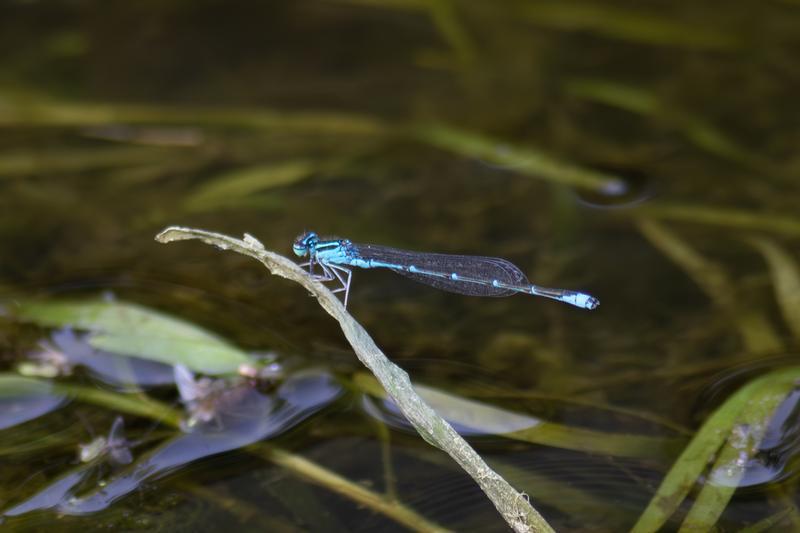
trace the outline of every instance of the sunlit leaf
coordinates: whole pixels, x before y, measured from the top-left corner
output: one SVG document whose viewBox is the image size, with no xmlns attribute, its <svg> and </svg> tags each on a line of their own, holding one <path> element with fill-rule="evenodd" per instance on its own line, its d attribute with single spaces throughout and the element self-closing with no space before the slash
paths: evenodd
<svg viewBox="0 0 800 533">
<path fill-rule="evenodd" d="M 12 310 L 18 319 L 32 322 L 45 326 L 68 326 L 93 333 L 89 341 L 92 346 L 112 352 L 149 359 L 172 365 L 180 363 L 197 372 L 212 374 L 235 373 L 241 364 L 254 364 L 249 355 L 216 335 L 188 322 L 173 317 L 132 303 L 96 300 L 92 301 L 20 301 Z"/>
</svg>

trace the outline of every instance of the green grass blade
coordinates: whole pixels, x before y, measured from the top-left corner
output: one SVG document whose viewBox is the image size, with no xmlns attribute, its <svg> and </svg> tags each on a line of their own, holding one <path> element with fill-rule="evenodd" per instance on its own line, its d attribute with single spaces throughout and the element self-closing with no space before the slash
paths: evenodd
<svg viewBox="0 0 800 533">
<path fill-rule="evenodd" d="M 767 212 L 759 212 L 699 205 L 679 204 L 667 204 L 651 203 L 651 204 L 633 209 L 625 213 L 636 217 L 644 216 L 657 219 L 678 221 L 729 229 L 748 230 L 757 230 L 779 234 L 791 237 L 800 237 L 800 217 L 791 215 L 784 215 Z"/>
<path fill-rule="evenodd" d="M 221 207 L 234 206 L 254 193 L 262 192 L 274 188 L 286 186 L 300 181 L 312 175 L 318 166 L 315 162 L 307 160 L 299 160 L 273 164 L 265 164 L 239 169 L 216 176 L 188 197 L 184 205 L 187 210 L 192 212 L 213 210 Z"/>
<path fill-rule="evenodd" d="M 718 455 L 706 482 L 680 528 L 682 532 L 711 530 L 723 512 L 744 475 L 746 462 L 757 453 L 774 412 L 786 397 L 796 386 L 795 379 L 787 380 L 780 372 L 772 377 L 757 379 L 746 402 L 737 419 L 736 424 Z M 800 370 L 796 370 L 794 376 L 800 376 Z"/>
<path fill-rule="evenodd" d="M 418 140 L 459 155 L 478 159 L 506 167 L 511 171 L 561 184 L 612 194 L 624 191 L 626 185 L 620 177 L 584 168 L 575 164 L 560 161 L 551 156 L 533 148 L 512 146 L 503 141 L 479 134 L 441 125 L 430 125 L 418 128 L 413 134 Z"/>
<path fill-rule="evenodd" d="M 319 111 L 288 113 L 265 109 L 186 107 L 146 105 L 132 105 L 92 102 L 75 102 L 46 98 L 29 89 L 23 95 L 0 89 L 0 126 L 64 126 L 75 127 L 121 123 L 128 124 L 157 124 L 162 125 L 183 124 L 256 129 L 289 133 L 306 133 L 328 135 L 374 135 L 386 132 L 386 126 L 378 119 L 364 115 Z"/>
<path fill-rule="evenodd" d="M 602 80 L 586 79 L 576 79 L 567 83 L 567 89 L 570 94 L 586 100 L 597 102 L 644 116 L 652 117 L 659 122 L 678 131 L 690 142 L 702 150 L 720 157 L 756 168 L 767 168 L 768 164 L 764 159 L 731 138 L 723 131 L 701 117 L 695 116 L 686 111 L 669 106 L 661 101 L 655 94 L 636 87 Z"/>
<path fill-rule="evenodd" d="M 642 218 L 637 221 L 637 226 L 641 233 L 661 252 L 684 270 L 687 274 L 706 294 L 721 313 L 725 314 L 738 330 L 744 344 L 750 353 L 772 353 L 780 351 L 783 347 L 781 340 L 768 319 L 761 310 L 754 308 L 742 308 L 736 298 L 736 285 L 722 267 L 704 257 L 676 234 L 652 219 Z"/>
<path fill-rule="evenodd" d="M 667 46 L 706 49 L 730 49 L 742 46 L 735 36 L 705 25 L 693 25 L 685 21 L 671 21 L 661 14 L 639 11 L 628 8 L 616 8 L 606 5 L 578 2 L 525 2 L 520 15 L 534 24 L 572 31 L 585 31 L 608 37 L 632 42 L 663 46 Z"/>
<path fill-rule="evenodd" d="M 800 367 L 792 367 L 787 369 L 781 369 L 755 379 L 738 390 L 708 418 L 677 460 L 668 473 L 633 529 L 633 533 L 639 533 L 656 531 L 663 526 L 680 505 L 709 464 L 713 463 L 720 449 L 735 431 L 735 426 L 757 407 L 748 408 L 748 403 L 759 401 L 758 393 L 773 387 L 776 392 L 784 391 L 783 396 L 794 386 L 794 382 L 800 377 Z M 716 499 L 717 503 L 727 502 L 722 492 L 707 495 L 708 500 Z"/>
<path fill-rule="evenodd" d="M 785 322 L 796 340 L 800 341 L 800 269 L 796 260 L 782 247 L 774 241 L 763 237 L 752 237 L 750 242 L 763 256 L 769 265 L 776 299 L 783 315 Z"/>
</svg>

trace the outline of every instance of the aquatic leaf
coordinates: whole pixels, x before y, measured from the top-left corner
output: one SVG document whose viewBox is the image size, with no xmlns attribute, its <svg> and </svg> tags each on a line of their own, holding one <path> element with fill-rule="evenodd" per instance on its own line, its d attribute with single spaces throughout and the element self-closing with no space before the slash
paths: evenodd
<svg viewBox="0 0 800 533">
<path fill-rule="evenodd" d="M 681 438 L 666 438 L 632 434 L 612 433 L 562 425 L 524 414 L 443 392 L 424 385 L 414 384 L 418 394 L 464 436 L 502 436 L 510 439 L 565 449 L 623 457 L 634 457 L 659 460 L 676 453 L 685 440 Z M 356 374 L 353 382 L 362 390 L 377 397 L 386 398 L 386 393 L 373 378 L 364 374 Z"/>
<path fill-rule="evenodd" d="M 185 208 L 190 211 L 206 211 L 224 207 L 236 206 L 242 200 L 255 193 L 295 183 L 308 177 L 316 171 L 318 166 L 315 162 L 307 160 L 299 160 L 273 164 L 265 164 L 237 170 L 219 175 L 215 177 L 186 199 Z"/>
<path fill-rule="evenodd" d="M 59 151 L 40 151 L 0 152 L 0 180 L 20 175 L 41 174 L 49 173 L 60 174 L 67 172 L 86 172 L 90 170 L 117 167 L 124 167 L 152 163 L 162 160 L 174 152 L 161 149 L 137 147 L 107 148 L 74 149 Z"/>
<path fill-rule="evenodd" d="M 48 326 L 62 327 L 67 326 L 91 332 L 90 344 L 96 348 L 153 360 L 168 364 L 182 364 L 195 371 L 210 374 L 235 373 L 241 364 L 254 364 L 251 357 L 220 337 L 190 323 L 151 309 L 131 303 L 116 301 L 30 301 L 17 301 L 12 311 L 18 319 Z"/>
<path fill-rule="evenodd" d="M 645 216 L 649 218 L 679 221 L 724 228 L 746 230 L 758 230 L 780 234 L 792 237 L 800 237 L 800 217 L 788 214 L 782 215 L 767 211 L 761 212 L 711 206 L 682 204 L 650 203 L 624 212 L 625 214 L 637 217 Z"/>
<path fill-rule="evenodd" d="M 796 385 L 794 380 L 774 380 L 760 381 L 758 388 L 753 389 L 737 418 L 736 423 L 729 435 L 727 440 L 718 453 L 715 462 L 711 468 L 706 482 L 692 506 L 681 527 L 681 531 L 710 531 L 726 507 L 737 487 L 741 485 L 741 481 L 748 463 L 758 452 L 770 421 L 775 411 L 787 395 Z"/>
<path fill-rule="evenodd" d="M 24 377 L 14 374 L 0 374 L 0 429 L 5 429 L 39 417 L 54 410 L 63 404 L 66 398 L 64 394 L 56 391 L 48 381 Z"/>
<path fill-rule="evenodd" d="M 726 308 L 732 305 L 735 294 L 733 290 L 733 284 L 726 272 L 717 264 L 705 258 L 695 250 L 675 233 L 653 220 L 643 218 L 637 220 L 637 226 L 639 230 L 658 250 L 683 269 L 711 300 L 721 307 Z"/>
<path fill-rule="evenodd" d="M 102 408 L 108 409 L 131 415 L 147 417 L 177 427 L 181 418 L 180 413 L 168 405 L 143 394 L 123 394 L 95 387 L 83 386 L 70 383 L 58 383 L 55 387 L 58 392 L 68 395 L 79 401 L 96 405 Z"/>
<path fill-rule="evenodd" d="M 455 2 L 437 0 L 422 2 L 441 36 L 448 44 L 462 65 L 466 67 L 471 66 L 477 55 L 475 43 L 459 18 Z"/>
<path fill-rule="evenodd" d="M 348 527 L 341 521 L 328 502 L 322 501 L 317 492 L 312 486 L 300 480 L 285 476 L 278 484 L 269 484 L 264 487 L 270 497 L 275 499 L 287 510 L 292 514 L 296 524 L 301 522 L 307 531 L 324 531 L 328 533 L 349 533 L 353 529 Z M 287 525 L 280 529 L 289 530 L 296 529 L 296 525 Z"/>
<path fill-rule="evenodd" d="M 729 439 L 733 439 L 726 453 L 730 454 L 737 441 L 736 424 L 760 423 L 766 426 L 774 409 L 761 409 L 758 403 L 768 397 L 767 404 L 775 405 L 773 393 L 785 397 L 800 377 L 800 368 L 792 367 L 787 369 L 780 369 L 755 379 L 738 390 L 710 415 L 666 475 L 656 493 L 634 527 L 633 532 L 648 532 L 658 530 L 678 508 L 707 467 L 714 462 L 720 449 Z M 710 514 L 718 514 L 727 502 L 726 490 L 708 489 L 707 503 L 716 504 Z"/>
<path fill-rule="evenodd" d="M 800 523 L 800 517 L 798 517 L 798 511 L 797 507 L 791 505 L 755 523 L 738 530 L 738 533 L 760 533 L 772 531 L 791 530 L 797 530 L 797 524 Z M 777 528 L 783 523 L 783 529 Z"/>
<path fill-rule="evenodd" d="M 728 137 L 725 133 L 700 117 L 695 117 L 682 110 L 669 107 L 660 100 L 655 94 L 636 87 L 602 80 L 578 79 L 568 82 L 567 87 L 569 93 L 578 97 L 616 107 L 638 114 L 654 117 L 661 122 L 678 130 L 691 142 L 700 148 L 715 155 L 758 168 L 768 164 L 759 156 Z"/>
<path fill-rule="evenodd" d="M 575 2 L 546 2 L 539 1 L 522 3 L 521 16 L 530 21 L 545 26 L 566 30 L 590 32 L 609 37 L 632 42 L 656 45 L 706 49 L 726 49 L 738 47 L 741 43 L 735 36 L 704 25 L 693 25 L 686 21 L 670 20 L 661 14 L 626 8 L 615 8 L 608 4 Z"/>
<path fill-rule="evenodd" d="M 760 309 L 750 308 L 742 309 L 736 298 L 735 285 L 722 267 L 704 257 L 676 234 L 654 220 L 644 217 L 637 220 L 637 228 L 658 250 L 683 269 L 704 292 L 720 311 L 729 316 L 731 321 L 735 324 L 749 352 L 758 353 L 779 352 L 783 347 L 780 338 Z"/>
<path fill-rule="evenodd" d="M 800 269 L 796 260 L 783 248 L 772 240 L 762 237 L 754 237 L 750 239 L 751 244 L 759 250 L 766 260 L 770 268 L 776 299 L 779 305 L 786 323 L 795 338 L 800 341 Z"/>
<path fill-rule="evenodd" d="M 12 456 L 30 457 L 39 454 L 49 453 L 53 450 L 62 450 L 67 449 L 83 436 L 85 429 L 76 425 L 70 425 L 63 427 L 59 425 L 51 424 L 48 419 L 40 423 L 28 425 L 24 425 L 3 429 L 0 441 L 0 459 L 5 460 Z"/>
<path fill-rule="evenodd" d="M 291 132 L 336 135 L 374 135 L 385 132 L 385 126 L 379 119 L 365 115 L 331 112 L 307 112 L 287 113 L 263 109 L 218 108 L 135 105 L 89 102 L 82 103 L 48 98 L 27 89 L 23 95 L 9 91 L 0 92 L 0 125 L 103 126 L 116 123 L 173 125 L 177 124 L 226 126 L 280 131 L 282 135 Z"/>
<path fill-rule="evenodd" d="M 529 147 L 524 148 L 510 145 L 504 141 L 479 134 L 441 125 L 430 125 L 416 130 L 415 136 L 422 141 L 460 155 L 479 159 L 503 166 L 509 170 L 533 177 L 613 195 L 624 193 L 627 186 L 622 178 L 557 160 L 549 155 Z"/>
</svg>

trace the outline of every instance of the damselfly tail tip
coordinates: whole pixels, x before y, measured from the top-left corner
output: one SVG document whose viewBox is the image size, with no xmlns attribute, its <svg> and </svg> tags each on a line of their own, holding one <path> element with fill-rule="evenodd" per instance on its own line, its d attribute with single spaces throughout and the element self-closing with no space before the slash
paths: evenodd
<svg viewBox="0 0 800 533">
<path fill-rule="evenodd" d="M 588 297 L 585 302 L 584 307 L 589 310 L 593 310 L 597 308 L 598 307 L 600 303 L 599 299 L 587 295 Z"/>
<path fill-rule="evenodd" d="M 599 299 L 584 293 L 576 292 L 570 292 L 560 299 L 561 300 L 577 307 L 590 310 L 596 309 L 600 305 Z"/>
</svg>

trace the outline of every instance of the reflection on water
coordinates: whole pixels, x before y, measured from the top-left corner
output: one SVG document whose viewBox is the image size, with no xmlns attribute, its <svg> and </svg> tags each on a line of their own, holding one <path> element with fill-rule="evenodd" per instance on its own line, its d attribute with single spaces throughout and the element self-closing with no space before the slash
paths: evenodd
<svg viewBox="0 0 800 533">
<path fill-rule="evenodd" d="M 107 438 L 103 436 L 97 437 L 87 444 L 79 444 L 79 458 L 81 462 L 85 463 L 102 459 L 107 459 L 112 465 L 126 465 L 132 463 L 132 455 L 129 447 L 130 443 L 126 439 L 124 433 L 124 419 L 119 415 L 114 421 Z"/>
<path fill-rule="evenodd" d="M 341 394 L 341 390 L 328 374 L 322 373 L 306 373 L 289 379 L 272 394 L 264 394 L 255 389 L 252 383 L 243 383 L 224 388 L 220 385 L 214 388 L 215 398 L 205 397 L 210 403 L 208 418 L 196 418 L 188 433 L 173 437 L 144 454 L 132 458 L 121 434 L 121 417 L 115 422 L 110 435 L 99 451 L 93 444 L 81 448 L 81 461 L 88 464 L 80 466 L 21 503 L 4 512 L 5 516 L 11 517 L 38 510 L 54 509 L 58 514 L 79 515 L 98 512 L 149 482 L 162 478 L 193 461 L 246 446 L 281 434 L 332 402 Z M 96 459 L 104 454 L 117 466 L 132 463 L 128 468 L 105 479 L 95 487 L 79 487 L 88 477 L 90 469 L 98 467 Z M 311 399 L 306 395 L 299 397 L 297 391 L 313 391 Z M 197 417 L 193 407 L 187 407 L 190 417 Z"/>
<path fill-rule="evenodd" d="M 735 459 L 712 470 L 708 479 L 709 483 L 725 486 L 744 487 L 753 487 L 765 485 L 797 475 L 798 437 L 800 430 L 800 422 L 797 417 L 800 391 L 792 391 L 781 404 L 766 427 L 755 427 L 745 424 L 736 426 L 731 437 L 732 444 L 739 452 Z"/>
<path fill-rule="evenodd" d="M 151 387 L 173 383 L 173 371 L 169 365 L 137 358 L 123 356 L 94 348 L 88 341 L 88 335 L 80 334 L 68 327 L 53 331 L 49 341 L 42 342 L 39 349 L 30 354 L 27 361 L 21 364 L 19 370 L 21 374 L 44 377 L 67 376 L 71 374 L 76 366 L 86 369 L 92 376 L 106 384 L 117 387 L 122 391 L 126 388 Z"/>
</svg>

